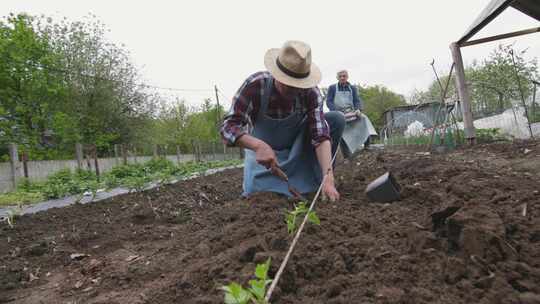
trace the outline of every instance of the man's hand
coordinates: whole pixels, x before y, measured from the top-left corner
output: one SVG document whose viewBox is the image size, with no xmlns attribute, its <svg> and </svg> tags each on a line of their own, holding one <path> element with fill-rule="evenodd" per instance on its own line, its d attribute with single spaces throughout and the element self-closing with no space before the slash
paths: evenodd
<svg viewBox="0 0 540 304">
<path fill-rule="evenodd" d="M 255 148 L 254 150 L 256 154 L 256 162 L 264 166 L 268 169 L 272 168 L 277 165 L 277 161 L 275 153 L 273 149 L 267 144 L 261 141 Z"/>
<path fill-rule="evenodd" d="M 325 180 L 325 182 L 322 189 L 323 195 L 324 196 L 330 200 L 331 202 L 335 202 L 339 200 L 340 199 L 340 195 L 336 188 L 335 187 L 334 179 L 332 175 L 329 175 Z"/>
</svg>

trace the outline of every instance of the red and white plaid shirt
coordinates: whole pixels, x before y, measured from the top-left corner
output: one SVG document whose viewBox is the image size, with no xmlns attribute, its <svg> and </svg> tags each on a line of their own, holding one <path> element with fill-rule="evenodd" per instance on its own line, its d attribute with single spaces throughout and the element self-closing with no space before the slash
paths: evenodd
<svg viewBox="0 0 540 304">
<path fill-rule="evenodd" d="M 245 126 L 248 125 L 253 126 L 256 122 L 262 99 L 265 84 L 265 80 L 271 77 L 270 72 L 265 71 L 258 72 L 248 77 L 233 98 L 231 108 L 228 114 L 225 118 L 220 130 L 221 136 L 228 145 L 233 146 L 238 138 L 247 133 Z M 312 88 L 303 90 L 299 94 L 302 109 L 297 109 L 307 114 L 307 120 L 309 127 L 313 146 L 317 146 L 325 140 L 330 140 L 329 128 L 324 118 L 323 107 L 323 99 L 317 86 Z M 281 119 L 290 115 L 294 110 L 294 102 L 282 98 L 274 86 L 269 102 L 266 115 L 275 119 Z"/>
</svg>

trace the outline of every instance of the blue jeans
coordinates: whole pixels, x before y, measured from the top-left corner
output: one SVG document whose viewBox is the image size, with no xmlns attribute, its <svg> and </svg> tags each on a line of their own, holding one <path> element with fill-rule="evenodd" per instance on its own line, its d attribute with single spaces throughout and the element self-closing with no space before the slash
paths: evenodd
<svg viewBox="0 0 540 304">
<path fill-rule="evenodd" d="M 331 112 L 324 113 L 324 117 L 327 122 L 330 129 L 330 133 L 332 150 L 332 157 L 334 156 L 337 150 L 339 144 L 341 140 L 344 129 L 346 124 L 345 117 L 343 113 L 338 111 L 329 111 Z"/>
</svg>

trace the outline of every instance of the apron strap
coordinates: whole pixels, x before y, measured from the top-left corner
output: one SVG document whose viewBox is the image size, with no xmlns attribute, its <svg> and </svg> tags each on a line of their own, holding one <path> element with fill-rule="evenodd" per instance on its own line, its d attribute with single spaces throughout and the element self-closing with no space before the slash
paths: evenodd
<svg viewBox="0 0 540 304">
<path fill-rule="evenodd" d="M 267 110 L 270 99 L 273 89 L 273 80 L 274 80 L 272 76 L 271 76 L 265 80 L 264 87 L 262 95 L 260 102 L 260 107 L 258 115 L 259 117 L 262 116 L 266 115 Z"/>
<path fill-rule="evenodd" d="M 268 107 L 270 101 L 270 97 L 273 91 L 273 80 L 274 80 L 272 76 L 271 76 L 265 80 L 263 92 L 262 94 L 260 107 L 259 112 L 257 116 L 266 115 Z M 295 105 L 294 103 L 293 113 L 297 113 L 301 112 L 302 108 L 302 106 L 301 101 L 299 96 L 298 95 L 295 99 Z"/>
</svg>

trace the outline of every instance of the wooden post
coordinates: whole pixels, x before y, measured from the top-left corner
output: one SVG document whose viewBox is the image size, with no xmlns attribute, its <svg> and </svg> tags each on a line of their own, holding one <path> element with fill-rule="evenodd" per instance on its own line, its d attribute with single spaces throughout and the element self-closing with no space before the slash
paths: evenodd
<svg viewBox="0 0 540 304">
<path fill-rule="evenodd" d="M 198 140 L 197 142 L 198 150 L 199 158 L 199 162 L 203 161 L 204 160 L 203 158 L 203 154 L 201 144 Z"/>
<path fill-rule="evenodd" d="M 23 168 L 24 178 L 26 178 L 26 180 L 29 176 L 28 167 L 28 154 L 26 150 L 23 150 L 22 154 L 22 158 Z"/>
<path fill-rule="evenodd" d="M 134 163 L 138 163 L 138 155 L 137 151 L 138 153 L 137 149 L 135 145 L 132 145 L 132 152 Z"/>
<path fill-rule="evenodd" d="M 155 144 L 153 146 L 153 158 L 158 158 L 158 146 L 159 145 Z"/>
<path fill-rule="evenodd" d="M 17 145 L 14 143 L 10 143 L 8 148 L 9 148 L 10 161 L 11 167 L 11 177 L 14 190 L 17 186 L 20 175 L 20 164 L 18 156 Z"/>
<path fill-rule="evenodd" d="M 178 145 L 176 145 L 176 150 L 177 162 L 178 166 L 181 162 L 180 146 Z"/>
<path fill-rule="evenodd" d="M 121 147 L 122 152 L 123 164 L 126 165 L 128 164 L 128 160 L 127 149 L 126 144 L 122 144 Z"/>
<path fill-rule="evenodd" d="M 115 161 L 115 165 L 119 165 L 119 149 L 118 144 L 114 144 L 114 153 Z"/>
<path fill-rule="evenodd" d="M 91 155 L 92 151 L 91 150 L 91 146 L 89 147 L 87 146 L 84 152 L 87 165 L 87 170 L 90 171 L 92 170 L 91 161 Z"/>
<path fill-rule="evenodd" d="M 220 124 L 221 117 L 220 104 L 219 102 L 218 89 L 216 84 L 214 88 L 215 88 L 216 104 L 216 126 L 219 126 Z"/>
<path fill-rule="evenodd" d="M 533 88 L 533 92 L 532 107 L 532 111 L 533 115 L 536 115 L 536 98 L 537 86 L 537 82 L 534 82 Z"/>
<path fill-rule="evenodd" d="M 455 64 L 456 70 L 456 86 L 458 93 L 459 99 L 461 102 L 462 113 L 464 126 L 464 130 L 465 138 L 469 144 L 474 144 L 476 135 L 475 134 L 475 130 L 471 108 L 471 101 L 466 82 L 463 61 L 461 52 L 460 48 L 458 44 L 454 42 L 450 46 L 451 51 L 453 59 Z"/>
<path fill-rule="evenodd" d="M 93 154 L 95 170 L 98 181 L 99 181 L 100 172 L 99 168 L 98 155 L 97 150 L 97 146 L 95 143 L 93 146 Z"/>
<path fill-rule="evenodd" d="M 79 170 L 83 170 L 83 157 L 84 159 L 83 152 L 83 148 L 82 144 L 78 143 L 75 144 L 76 159 L 77 163 L 77 167 Z"/>
</svg>

